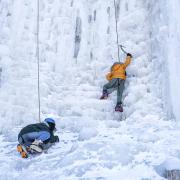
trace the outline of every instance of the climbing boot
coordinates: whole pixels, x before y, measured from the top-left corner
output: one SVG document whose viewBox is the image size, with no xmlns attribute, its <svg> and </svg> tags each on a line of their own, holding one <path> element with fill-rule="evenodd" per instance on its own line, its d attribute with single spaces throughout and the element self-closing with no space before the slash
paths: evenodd
<svg viewBox="0 0 180 180">
<path fill-rule="evenodd" d="M 30 145 L 30 149 L 32 153 L 33 152 L 41 153 L 43 150 L 42 146 L 43 142 L 40 140 L 36 140 Z"/>
<path fill-rule="evenodd" d="M 30 150 L 33 154 L 33 152 L 42 153 L 43 150 L 41 146 L 36 145 L 32 144 L 31 146 L 30 144 Z"/>
<path fill-rule="evenodd" d="M 118 103 L 117 104 L 115 108 L 115 111 L 118 112 L 123 112 L 123 109 L 122 104 Z"/>
<path fill-rule="evenodd" d="M 100 98 L 101 100 L 106 99 L 108 98 L 108 94 L 106 90 L 103 90 L 103 93 L 101 97 Z"/>
<path fill-rule="evenodd" d="M 21 155 L 22 158 L 28 158 L 28 155 L 25 147 L 19 144 L 17 146 L 17 150 Z"/>
</svg>

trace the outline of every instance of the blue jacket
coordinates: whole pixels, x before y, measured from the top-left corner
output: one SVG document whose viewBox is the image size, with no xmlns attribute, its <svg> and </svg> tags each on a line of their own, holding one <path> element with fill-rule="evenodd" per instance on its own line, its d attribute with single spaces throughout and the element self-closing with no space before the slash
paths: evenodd
<svg viewBox="0 0 180 180">
<path fill-rule="evenodd" d="M 56 142 L 57 138 L 57 136 L 54 136 L 53 131 L 50 131 L 49 126 L 48 128 L 48 124 L 44 123 L 38 123 L 36 124 L 31 124 L 23 128 L 20 132 L 18 136 L 18 140 L 21 139 L 22 143 L 29 144 L 31 144 L 35 139 L 40 140 L 44 143 L 46 144 L 50 142 L 51 143 L 52 143 Z"/>
</svg>

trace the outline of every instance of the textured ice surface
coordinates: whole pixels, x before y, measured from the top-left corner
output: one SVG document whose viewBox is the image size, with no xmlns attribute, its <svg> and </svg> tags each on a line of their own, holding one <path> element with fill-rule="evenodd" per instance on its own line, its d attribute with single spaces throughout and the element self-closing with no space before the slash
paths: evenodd
<svg viewBox="0 0 180 180">
<path fill-rule="evenodd" d="M 143 179 L 162 180 L 165 167 L 163 163 L 172 156 L 177 160 L 180 158 L 180 148 L 179 144 L 180 130 L 180 123 L 170 120 L 177 111 L 178 90 L 178 53 L 179 23 L 175 17 L 178 11 L 174 11 L 171 17 L 171 10 L 166 7 L 175 9 L 179 7 L 174 0 L 168 3 L 164 1 L 117 0 L 119 42 L 125 46 L 127 51 L 132 53 L 134 58 L 127 70 L 127 78 L 123 97 L 124 111 L 122 120 L 120 115 L 114 112 L 114 107 L 116 103 L 116 93 L 112 93 L 107 101 L 99 101 L 103 85 L 106 81 L 104 75 L 108 72 L 110 67 L 117 58 L 117 53 L 114 14 L 113 1 L 91 0 L 66 0 L 40 0 L 40 82 L 42 119 L 47 116 L 52 117 L 56 120 L 60 142 L 43 154 L 27 159 L 21 159 L 16 151 L 17 135 L 20 129 L 27 124 L 38 122 L 37 85 L 36 36 L 36 1 L 26 0 L 17 1 L 9 0 L 1 0 L 0 7 L 0 102 L 0 165 L 0 179 L 51 179 L 58 179 L 62 180 L 77 179 L 139 180 Z M 167 47 L 168 37 L 168 33 L 171 43 Z M 168 83 L 168 71 L 170 75 L 170 83 Z M 168 48 L 172 48 L 169 55 Z M 161 174 L 157 167 L 161 167 Z M 170 17 L 175 20 L 168 21 Z M 172 43 L 177 47 L 173 49 Z M 124 54 L 119 58 L 124 59 Z M 178 163 L 170 163 L 178 166 Z"/>
</svg>

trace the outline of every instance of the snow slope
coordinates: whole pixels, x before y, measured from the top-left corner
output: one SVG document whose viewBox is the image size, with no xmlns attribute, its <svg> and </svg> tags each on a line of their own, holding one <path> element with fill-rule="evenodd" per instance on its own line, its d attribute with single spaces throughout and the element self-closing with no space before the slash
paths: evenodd
<svg viewBox="0 0 180 180">
<path fill-rule="evenodd" d="M 99 101 L 103 85 L 106 81 L 104 76 L 117 57 L 113 1 L 75 0 L 44 0 L 40 1 L 40 50 L 41 58 L 40 73 L 42 112 L 42 118 L 50 116 L 56 119 L 60 143 L 52 147 L 47 153 L 25 160 L 20 158 L 15 149 L 17 142 L 17 135 L 20 129 L 29 123 L 38 123 L 36 43 L 36 2 L 28 0 L 2 0 L 0 6 L 0 23 L 2 28 L 0 35 L 0 103 L 1 107 L 0 111 L 1 121 L 0 127 L 1 131 L 0 142 L 1 149 L 0 154 L 0 174 L 2 179 L 23 179 L 25 175 L 27 179 L 114 179 L 118 180 L 163 179 L 167 160 L 173 157 L 177 162 L 180 157 L 180 150 L 178 139 L 180 135 L 179 130 L 180 126 L 179 122 L 172 121 L 172 112 L 167 112 L 168 107 L 166 105 L 170 98 L 165 92 L 169 92 L 167 83 L 164 79 L 168 68 L 163 58 L 158 58 L 158 52 L 164 57 L 168 56 L 163 50 L 163 44 L 159 41 L 167 39 L 162 34 L 168 30 L 168 24 L 164 16 L 166 7 L 162 6 L 162 1 L 150 1 L 134 0 L 130 1 L 124 0 L 117 0 L 118 8 L 118 30 L 121 43 L 126 46 L 128 51 L 133 52 L 134 60 L 127 70 L 128 75 L 124 97 L 124 111 L 122 121 L 119 114 L 114 113 L 114 108 L 116 101 L 114 92 L 107 101 Z M 122 53 L 121 59 L 125 58 Z"/>
</svg>

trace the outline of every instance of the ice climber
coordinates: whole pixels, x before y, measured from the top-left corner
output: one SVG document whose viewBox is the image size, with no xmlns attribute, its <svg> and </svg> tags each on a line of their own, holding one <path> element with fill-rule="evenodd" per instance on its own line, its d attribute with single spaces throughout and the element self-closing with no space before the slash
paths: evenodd
<svg viewBox="0 0 180 180">
<path fill-rule="evenodd" d="M 47 149 L 53 144 L 56 142 L 59 142 L 59 137 L 54 135 L 54 131 L 56 130 L 55 126 L 55 122 L 54 120 L 50 118 L 46 118 L 42 123 L 31 124 L 23 128 L 22 129 L 19 134 L 18 136 L 18 140 L 19 144 L 17 145 L 17 149 L 20 153 L 23 158 L 27 158 L 28 157 L 28 153 L 40 153 Z"/>
<path fill-rule="evenodd" d="M 125 71 L 127 67 L 131 62 L 132 56 L 130 53 L 127 53 L 127 55 L 126 59 L 124 63 L 119 62 L 115 62 L 112 66 L 109 73 L 106 76 L 106 77 L 109 82 L 103 86 L 103 93 L 100 99 L 107 99 L 109 94 L 115 90 L 117 90 L 117 103 L 114 111 L 123 112 L 122 101 L 122 94 L 124 89 L 124 85 L 126 77 L 126 71 Z"/>
</svg>

